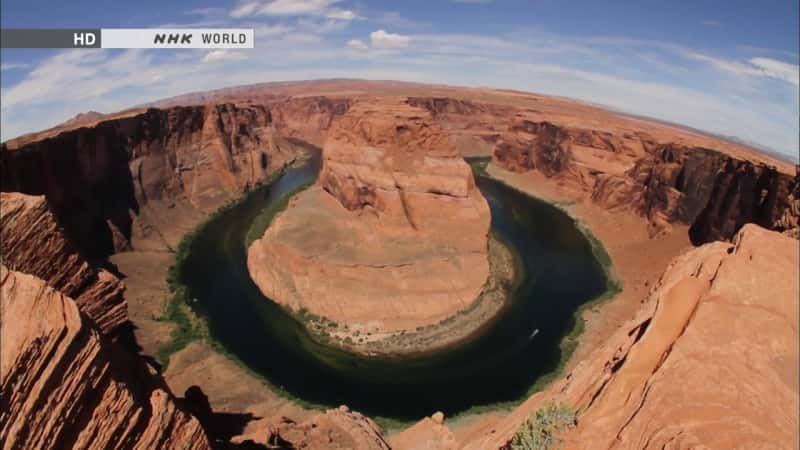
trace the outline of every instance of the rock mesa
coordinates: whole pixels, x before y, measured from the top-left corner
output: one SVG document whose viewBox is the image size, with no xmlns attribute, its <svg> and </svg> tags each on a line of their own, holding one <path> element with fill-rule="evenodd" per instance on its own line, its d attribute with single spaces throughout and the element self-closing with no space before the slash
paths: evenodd
<svg viewBox="0 0 800 450">
<path fill-rule="evenodd" d="M 370 332 L 397 331 L 435 323 L 470 305 L 478 296 L 488 275 L 487 242 L 490 220 L 488 204 L 476 187 L 471 170 L 427 110 L 413 107 L 403 101 L 357 102 L 332 126 L 323 150 L 323 163 L 318 183 L 293 199 L 286 210 L 275 218 L 263 237 L 252 245 L 249 251 L 248 265 L 254 281 L 268 297 L 295 310 L 303 308 L 314 314 Z"/>
</svg>

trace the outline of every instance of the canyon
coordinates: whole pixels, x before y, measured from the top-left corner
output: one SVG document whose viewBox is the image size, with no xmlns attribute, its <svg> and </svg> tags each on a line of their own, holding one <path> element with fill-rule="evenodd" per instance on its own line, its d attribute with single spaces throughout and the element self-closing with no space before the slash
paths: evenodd
<svg viewBox="0 0 800 450">
<path fill-rule="evenodd" d="M 64 448 L 204 448 L 247 444 L 307 448 L 504 448 L 522 423 L 549 402 L 565 402 L 577 411 L 577 422 L 563 434 L 566 447 L 646 448 L 675 447 L 745 448 L 768 442 L 778 449 L 796 446 L 798 421 L 797 250 L 800 185 L 797 166 L 734 143 L 673 125 L 626 116 L 570 100 L 520 92 L 354 80 L 254 85 L 168 99 L 151 106 L 105 115 L 91 113 L 51 129 L 5 142 L 0 150 L 2 273 L 2 448 Z M 491 158 L 487 172 L 511 186 L 563 204 L 605 242 L 623 284 L 623 293 L 583 314 L 588 326 L 565 375 L 515 408 L 462 423 L 436 415 L 389 437 L 369 418 L 343 407 L 324 412 L 291 404 L 202 339 L 177 349 L 161 374 L 152 357 L 172 340 L 176 325 L 160 319 L 169 292 L 165 277 L 183 238 L 217 210 L 272 178 L 306 151 L 322 146 L 323 166 L 318 182 L 295 198 L 251 250 L 253 277 L 266 293 L 275 283 L 257 279 L 304 276 L 307 290 L 285 304 L 300 307 L 297 297 L 318 299 L 323 289 L 339 300 L 357 284 L 373 279 L 370 269 L 393 274 L 386 289 L 417 290 L 404 303 L 438 292 L 445 294 L 436 305 L 379 311 L 370 307 L 328 309 L 324 303 L 303 303 L 311 312 L 358 325 L 374 314 L 384 314 L 374 331 L 397 330 L 441 320 L 474 300 L 487 278 L 488 209 L 462 156 Z M 403 265 L 406 257 L 421 265 L 410 269 L 377 267 L 344 276 L 349 263 Z M 308 262 L 309 252 L 331 248 L 333 241 L 308 237 L 338 235 L 350 246 Z M 246 417 L 235 428 L 221 431 L 214 417 L 223 414 Z M 433 255 L 450 248 L 447 262 L 405 253 L 410 249 Z M 421 236 L 430 248 L 405 245 Z"/>
</svg>

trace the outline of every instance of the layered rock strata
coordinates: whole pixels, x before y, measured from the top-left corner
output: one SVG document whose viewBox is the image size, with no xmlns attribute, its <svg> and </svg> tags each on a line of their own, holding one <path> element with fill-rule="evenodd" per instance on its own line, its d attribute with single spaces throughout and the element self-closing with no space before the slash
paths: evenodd
<svg viewBox="0 0 800 450">
<path fill-rule="evenodd" d="M 110 335 L 128 320 L 126 301 L 123 296 L 125 287 L 118 278 L 107 270 L 93 266 L 81 255 L 64 234 L 43 196 L 31 196 L 15 193 L 0 193 L 0 247 L 3 253 L 3 263 L 14 270 L 34 275 L 65 295 L 74 299 L 81 311 L 94 321 L 102 332 Z"/>
<path fill-rule="evenodd" d="M 181 410 L 168 392 L 158 386 L 153 377 L 137 360 L 126 358 L 125 354 L 111 345 L 79 310 L 72 300 L 34 276 L 8 270 L 4 264 L 0 269 L 0 282 L 2 311 L 0 361 L 0 391 L 2 402 L 0 409 L 0 442 L 4 449 L 107 449 L 209 449 L 210 445 L 198 421 Z"/>
<path fill-rule="evenodd" d="M 690 236 L 695 245 L 730 238 L 746 223 L 755 223 L 766 228 L 797 235 L 799 217 L 797 200 L 800 196 L 800 177 L 780 172 L 774 167 L 736 158 L 715 150 L 672 143 L 658 143 L 645 133 L 625 133 L 620 136 L 607 132 L 559 126 L 549 122 L 528 120 L 523 117 L 516 118 L 495 144 L 492 160 L 502 167 L 519 172 L 536 170 L 563 183 L 569 183 L 586 192 L 593 201 L 609 209 L 629 210 L 648 218 L 652 235 L 669 229 L 671 223 L 685 223 L 691 225 Z"/>
<path fill-rule="evenodd" d="M 154 209 L 180 208 L 208 212 L 235 198 L 264 179 L 294 156 L 294 147 L 275 132 L 271 110 L 263 105 L 218 104 L 137 111 L 103 120 L 91 127 L 71 129 L 58 133 L 44 133 L 41 139 L 26 137 L 3 144 L 0 161 L 3 191 L 14 191 L 34 195 L 45 195 L 57 218 L 74 244 L 88 255 L 102 257 L 131 248 L 133 232 L 150 233 L 166 226 L 157 221 L 158 213 L 141 214 L 148 205 L 156 205 Z M 280 126 L 288 127 L 283 119 Z"/>
<path fill-rule="evenodd" d="M 356 103 L 333 125 L 323 151 L 323 164 L 318 183 L 292 200 L 286 210 L 276 217 L 262 238 L 254 243 L 249 250 L 248 265 L 252 277 L 266 296 L 294 310 L 304 310 L 367 333 L 394 332 L 435 323 L 469 306 L 480 294 L 488 274 L 487 245 L 490 217 L 488 205 L 475 185 L 470 167 L 463 161 L 445 133 L 433 122 L 428 112 L 400 101 Z"/>
<path fill-rule="evenodd" d="M 567 131 L 548 122 L 534 122 L 527 120 L 522 120 L 515 123 L 509 128 L 509 132 L 498 142 L 494 150 L 493 156 L 498 163 L 507 168 L 518 171 L 537 169 L 547 175 L 551 176 L 566 170 L 572 157 L 571 140 Z"/>
<path fill-rule="evenodd" d="M 799 265 L 797 240 L 747 224 L 736 235 L 733 243 L 715 242 L 695 249 L 675 259 L 652 290 L 636 317 L 624 325 L 607 343 L 560 381 L 530 399 L 483 437 L 474 440 L 465 447 L 479 449 L 503 447 L 523 421 L 548 402 L 566 402 L 578 411 L 577 426 L 563 436 L 568 448 L 648 449 L 653 448 L 752 448 L 756 447 L 795 448 L 798 436 L 798 280 L 796 271 Z"/>
</svg>

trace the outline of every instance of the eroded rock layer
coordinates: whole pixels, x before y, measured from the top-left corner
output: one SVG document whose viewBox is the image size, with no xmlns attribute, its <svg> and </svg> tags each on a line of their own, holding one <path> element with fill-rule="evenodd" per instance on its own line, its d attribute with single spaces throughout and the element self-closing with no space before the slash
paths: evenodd
<svg viewBox="0 0 800 450">
<path fill-rule="evenodd" d="M 557 174 L 566 169 L 570 162 L 572 152 L 571 148 L 570 137 L 566 130 L 547 122 L 534 122 L 527 120 L 522 120 L 515 123 L 509 128 L 509 132 L 496 145 L 493 156 L 503 166 L 513 170 L 520 171 L 536 169 L 550 176 Z"/>
<path fill-rule="evenodd" d="M 635 318 L 626 324 L 589 359 L 580 363 L 569 375 L 540 394 L 535 395 L 495 428 L 493 433 L 468 444 L 469 449 L 501 448 L 523 421 L 550 400 L 564 402 L 578 409 L 578 425 L 564 436 L 568 448 L 658 449 L 663 448 L 755 448 L 767 445 L 772 448 L 794 448 L 797 444 L 798 414 L 798 277 L 798 241 L 753 225 L 745 225 L 731 243 L 717 242 L 705 245 L 676 258 L 653 289 Z"/>
<path fill-rule="evenodd" d="M 31 196 L 15 193 L 0 193 L 0 247 L 3 253 L 3 264 L 15 270 L 33 275 L 44 280 L 47 284 L 75 300 L 79 308 L 94 321 L 104 334 L 110 334 L 128 320 L 127 305 L 123 296 L 124 286 L 116 276 L 104 269 L 95 267 L 85 260 L 64 234 L 43 196 Z"/>
<path fill-rule="evenodd" d="M 302 423 L 298 423 L 286 418 L 276 418 L 266 431 L 266 439 L 261 441 L 260 436 L 254 438 L 253 442 L 264 443 L 270 448 L 319 450 L 338 449 L 381 450 L 391 449 L 382 436 L 382 431 L 378 425 L 366 416 L 342 406 L 317 415 Z"/>
<path fill-rule="evenodd" d="M 797 235 L 799 218 L 800 177 L 779 172 L 775 167 L 735 158 L 715 150 L 674 143 L 658 143 L 645 133 L 614 133 L 560 126 L 549 122 L 528 120 L 523 116 L 516 118 L 498 140 L 493 151 L 493 160 L 502 167 L 516 171 L 536 170 L 563 183 L 570 183 L 590 194 L 591 199 L 607 208 L 631 210 L 649 219 L 652 235 L 662 232 L 675 222 L 691 224 L 690 237 L 695 244 L 730 238 L 746 223 L 756 223 L 766 228 Z"/>
<path fill-rule="evenodd" d="M 140 211 L 149 204 L 160 204 L 165 209 L 179 207 L 209 212 L 236 197 L 265 178 L 292 157 L 291 146 L 274 133 L 271 110 L 264 105 L 217 104 L 163 109 L 152 109 L 102 121 L 91 127 L 72 129 L 39 140 L 25 139 L 4 144 L 1 153 L 2 190 L 45 196 L 66 232 L 76 245 L 88 255 L 104 256 L 131 248 L 136 219 L 139 231 L 146 232 L 158 224 L 156 217 L 149 224 Z M 282 127 L 289 127 L 282 119 Z"/>
<path fill-rule="evenodd" d="M 34 276 L 8 270 L 3 264 L 0 268 L 1 307 L 2 311 L 0 361 L 0 390 L 2 401 L 0 412 L 0 441 L 4 449 L 156 449 L 209 449 L 209 443 L 198 421 L 178 408 L 172 396 L 156 384 L 152 375 L 136 360 L 126 358 L 124 352 L 114 349 L 80 312 L 73 301 Z"/>
<path fill-rule="evenodd" d="M 332 127 L 323 151 L 323 163 L 318 184 L 297 196 L 249 250 L 248 265 L 253 279 L 268 297 L 295 310 L 305 309 L 314 314 L 372 332 L 395 331 L 435 323 L 470 305 L 478 296 L 488 275 L 487 245 L 490 217 L 488 205 L 475 185 L 470 167 L 464 162 L 447 136 L 432 120 L 429 112 L 398 101 L 356 103 Z"/>
</svg>

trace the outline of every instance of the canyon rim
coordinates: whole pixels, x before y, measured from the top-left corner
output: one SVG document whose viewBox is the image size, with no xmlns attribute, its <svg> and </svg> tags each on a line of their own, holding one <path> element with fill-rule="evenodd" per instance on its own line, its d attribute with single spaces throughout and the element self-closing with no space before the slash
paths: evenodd
<svg viewBox="0 0 800 450">
<path fill-rule="evenodd" d="M 777 448 L 796 448 L 798 423 L 798 228 L 800 188 L 797 166 L 733 142 L 672 125 L 624 116 L 579 102 L 527 93 L 359 80 L 254 85 L 168 99 L 149 106 L 106 115 L 90 113 L 54 128 L 4 142 L 0 151 L 2 275 L 2 403 L 0 437 L 3 448 L 221 448 L 247 445 L 286 448 L 506 448 L 522 425 L 551 402 L 566 403 L 576 415 L 561 437 L 568 448 L 749 447 L 769 443 Z M 323 411 L 291 400 L 230 357 L 180 292 L 170 292 L 166 279 L 183 239 L 220 209 L 270 180 L 312 148 L 322 148 L 322 168 L 317 182 L 294 197 L 247 252 L 252 278 L 268 298 L 366 333 L 399 332 L 442 320 L 475 302 L 490 275 L 490 210 L 463 156 L 483 156 L 492 179 L 560 206 L 605 245 L 623 291 L 579 313 L 586 327 L 560 377 L 516 406 L 452 419 L 435 412 L 404 429 L 384 430 L 370 418 L 343 405 Z M 168 360 L 153 360 L 166 347 Z"/>
</svg>

